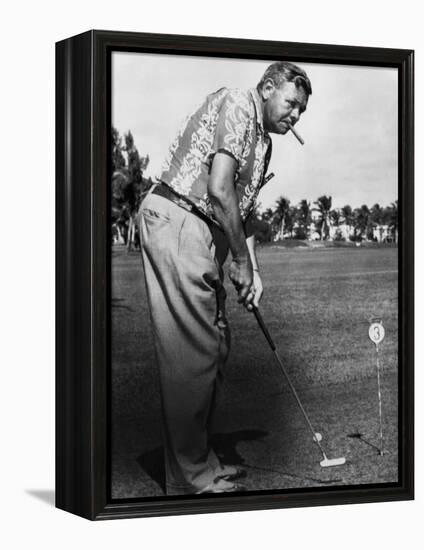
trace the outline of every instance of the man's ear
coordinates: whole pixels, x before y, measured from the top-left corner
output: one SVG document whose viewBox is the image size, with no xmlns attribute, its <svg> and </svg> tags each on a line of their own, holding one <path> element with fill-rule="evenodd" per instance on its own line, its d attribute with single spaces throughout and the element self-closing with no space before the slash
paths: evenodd
<svg viewBox="0 0 424 550">
<path fill-rule="evenodd" d="M 261 92 L 262 98 L 265 102 L 271 96 L 275 89 L 275 85 L 272 79 L 266 79 L 264 83 Z"/>
</svg>

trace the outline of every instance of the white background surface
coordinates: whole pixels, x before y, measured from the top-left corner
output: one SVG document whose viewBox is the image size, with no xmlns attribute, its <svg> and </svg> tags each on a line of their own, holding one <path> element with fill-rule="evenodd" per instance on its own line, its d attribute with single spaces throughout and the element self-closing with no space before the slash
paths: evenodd
<svg viewBox="0 0 424 550">
<path fill-rule="evenodd" d="M 1 178 L 1 282 L 0 287 L 1 345 L 0 420 L 1 424 L 0 483 L 1 518 L 0 543 L 3 548 L 100 548 L 254 548 L 348 549 L 366 548 L 421 548 L 423 540 L 423 400 L 419 392 L 423 387 L 421 334 L 423 330 L 422 310 L 423 284 L 417 284 L 417 338 L 416 373 L 417 493 L 415 502 L 391 503 L 115 521 L 92 523 L 55 509 L 44 500 L 33 496 L 29 491 L 51 491 L 54 486 L 54 42 L 92 28 L 114 30 L 139 31 L 403 48 L 416 49 L 416 204 L 423 206 L 423 65 L 424 39 L 419 2 L 327 1 L 273 1 L 253 3 L 215 0 L 211 2 L 190 1 L 120 2 L 103 0 L 58 2 L 39 1 L 8 4 L 2 8 L 0 134 L 2 155 Z M 417 237 L 417 282 L 423 275 L 422 236 Z"/>
</svg>

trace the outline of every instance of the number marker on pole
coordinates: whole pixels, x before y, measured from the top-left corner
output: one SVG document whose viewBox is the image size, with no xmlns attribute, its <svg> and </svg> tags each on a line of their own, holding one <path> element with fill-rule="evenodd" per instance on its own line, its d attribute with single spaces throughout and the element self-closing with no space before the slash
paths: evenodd
<svg viewBox="0 0 424 550">
<path fill-rule="evenodd" d="M 383 436 L 382 419 L 382 407 L 381 390 L 380 373 L 379 350 L 379 344 L 383 341 L 385 334 L 385 330 L 380 319 L 373 319 L 370 325 L 368 334 L 371 341 L 375 344 L 376 350 L 376 360 L 377 374 L 378 394 L 379 412 L 380 434 L 379 433 L 380 440 L 380 455 L 383 456 L 384 452 L 383 450 L 384 446 Z"/>
</svg>

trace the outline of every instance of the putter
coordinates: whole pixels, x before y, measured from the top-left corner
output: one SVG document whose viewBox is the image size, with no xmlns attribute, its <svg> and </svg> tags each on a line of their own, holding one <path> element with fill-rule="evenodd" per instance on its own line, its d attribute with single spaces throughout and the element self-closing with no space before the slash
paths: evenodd
<svg viewBox="0 0 424 550">
<path fill-rule="evenodd" d="M 318 446 L 324 459 L 320 462 L 320 466 L 324 468 L 326 467 L 339 466 L 345 464 L 346 460 L 345 457 L 330 459 L 329 460 L 321 444 L 322 437 L 320 433 L 315 431 L 294 387 L 284 366 L 277 352 L 276 347 L 257 307 L 253 306 L 253 312 L 260 327 L 271 348 L 278 363 L 301 410 L 309 428 L 313 436 L 313 440 Z"/>
</svg>

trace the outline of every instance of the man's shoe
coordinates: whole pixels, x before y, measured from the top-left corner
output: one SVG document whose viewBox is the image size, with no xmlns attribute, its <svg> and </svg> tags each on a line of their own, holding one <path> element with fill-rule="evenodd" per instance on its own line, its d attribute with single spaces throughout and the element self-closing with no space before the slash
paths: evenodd
<svg viewBox="0 0 424 550">
<path fill-rule="evenodd" d="M 234 466 L 225 465 L 221 467 L 221 469 L 217 471 L 217 477 L 218 477 L 226 481 L 232 481 L 246 477 L 247 473 L 245 469 Z"/>
<path fill-rule="evenodd" d="M 246 491 L 246 487 L 244 485 L 227 481 L 220 477 L 219 477 L 214 480 L 214 482 L 208 485 L 204 488 L 196 493 L 197 494 L 220 493 L 230 493 Z"/>
</svg>

